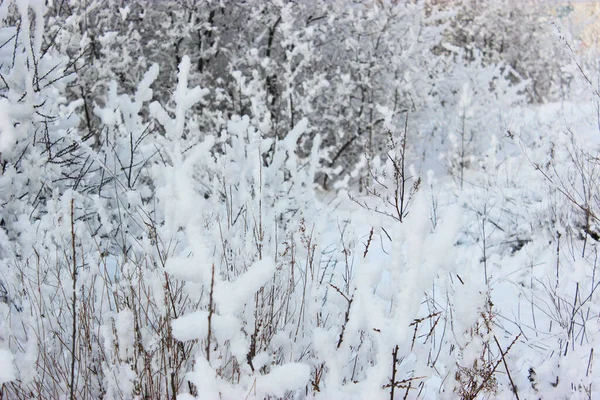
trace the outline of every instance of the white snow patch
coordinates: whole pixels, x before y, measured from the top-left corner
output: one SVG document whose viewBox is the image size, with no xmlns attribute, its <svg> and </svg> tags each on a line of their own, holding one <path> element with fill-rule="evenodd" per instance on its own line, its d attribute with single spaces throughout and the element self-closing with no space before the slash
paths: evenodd
<svg viewBox="0 0 600 400">
<path fill-rule="evenodd" d="M 215 291 L 214 296 L 219 308 L 220 312 L 224 314 L 234 313 L 240 310 L 249 299 L 272 277 L 276 267 L 275 263 L 271 258 L 266 258 L 256 262 L 244 273 L 237 277 L 235 281 L 229 282 L 221 282 L 215 286 Z"/>
<path fill-rule="evenodd" d="M 4 349 L 0 349 L 0 384 L 6 383 L 16 379 L 16 373 L 13 361 L 13 356 L 11 352 Z"/>
<path fill-rule="evenodd" d="M 173 334 L 176 339 L 183 341 L 206 338 L 208 334 L 208 319 L 209 313 L 205 310 L 195 311 L 178 318 L 172 322 Z M 231 316 L 225 316 L 213 314 L 211 318 L 211 329 L 215 339 L 222 341 L 232 340 L 239 334 L 241 327 L 240 321 Z"/>
<path fill-rule="evenodd" d="M 290 363 L 280 366 L 274 367 L 269 374 L 262 376 L 256 378 L 256 386 L 257 390 L 266 395 L 281 397 L 285 395 L 286 391 L 301 389 L 306 385 L 310 377 L 310 368 L 308 365 L 300 363 Z"/>
</svg>

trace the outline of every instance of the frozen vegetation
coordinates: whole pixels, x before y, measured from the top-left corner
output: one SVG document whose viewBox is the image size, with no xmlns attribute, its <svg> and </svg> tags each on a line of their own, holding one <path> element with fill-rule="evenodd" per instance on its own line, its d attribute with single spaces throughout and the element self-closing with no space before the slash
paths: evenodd
<svg viewBox="0 0 600 400">
<path fill-rule="evenodd" d="M 600 397 L 600 271 L 597 267 L 600 242 L 600 78 L 597 52 L 582 45 L 566 26 L 569 8 L 554 10 L 545 2 L 513 0 L 313 1 L 111 0 L 2 0 L 0 4 L 0 399 L 589 399 Z"/>
</svg>

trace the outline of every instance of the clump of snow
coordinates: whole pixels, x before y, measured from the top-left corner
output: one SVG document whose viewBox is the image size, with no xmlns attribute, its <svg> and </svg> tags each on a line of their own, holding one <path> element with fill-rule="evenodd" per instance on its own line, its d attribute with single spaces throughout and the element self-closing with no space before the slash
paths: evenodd
<svg viewBox="0 0 600 400">
<path fill-rule="evenodd" d="M 255 385 L 257 392 L 267 396 L 272 396 L 283 397 L 287 392 L 302 389 L 307 384 L 310 377 L 310 366 L 300 363 L 288 363 L 279 366 L 273 367 L 267 375 L 257 377 Z"/>
<path fill-rule="evenodd" d="M 14 356 L 9 350 L 5 349 L 0 349 L 0 384 L 4 384 L 9 382 L 15 380 L 17 376 L 13 360 L 14 360 Z"/>
<path fill-rule="evenodd" d="M 122 310 L 117 314 L 115 323 L 116 333 L 119 344 L 119 356 L 121 359 L 125 359 L 132 355 L 131 353 L 134 342 L 134 318 L 132 310 Z"/>
<path fill-rule="evenodd" d="M 276 266 L 275 262 L 271 258 L 266 258 L 252 264 L 247 271 L 240 275 L 233 281 L 228 281 L 220 282 L 215 288 L 214 297 L 221 313 L 228 314 L 233 314 L 241 310 L 245 303 L 249 301 L 259 288 L 265 284 L 270 279 L 272 279 Z"/>
<path fill-rule="evenodd" d="M 201 310 L 190 313 L 176 319 L 172 322 L 173 334 L 178 340 L 183 341 L 206 338 L 208 333 L 208 311 Z M 232 316 L 213 314 L 211 317 L 211 327 L 214 331 L 213 334 L 218 338 L 224 341 L 228 341 L 234 339 L 240 331 L 241 327 L 239 320 Z"/>
<path fill-rule="evenodd" d="M 4 154 L 5 157 L 10 154 L 17 140 L 17 134 L 14 129 L 10 116 L 8 112 L 10 109 L 10 105 L 7 99 L 0 99 L 0 152 Z"/>
</svg>

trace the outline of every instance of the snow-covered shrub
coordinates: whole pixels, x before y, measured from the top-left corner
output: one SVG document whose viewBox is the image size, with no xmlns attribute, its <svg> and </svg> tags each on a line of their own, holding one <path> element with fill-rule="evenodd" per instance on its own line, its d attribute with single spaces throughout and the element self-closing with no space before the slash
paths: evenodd
<svg viewBox="0 0 600 400">
<path fill-rule="evenodd" d="M 44 4 L 38 1 L 3 2 L 0 6 L 0 33 L 2 44 L 0 51 L 0 70 L 3 85 L 0 89 L 0 144 L 2 171 L 0 178 L 2 205 L 2 231 L 0 243 L 0 265 L 2 277 L 2 311 L 4 318 L 2 338 L 3 354 L 13 354 L 3 360 L 3 394 L 14 398 L 37 397 L 43 398 L 58 397 L 68 393 L 75 396 L 75 377 L 80 375 L 93 379 L 93 369 L 98 363 L 91 363 L 84 373 L 78 360 L 90 355 L 92 347 L 76 346 L 79 338 L 93 333 L 77 324 L 77 311 L 91 305 L 90 291 L 81 287 L 81 279 L 86 279 L 95 260 L 93 255 L 86 256 L 93 246 L 86 228 L 91 218 L 81 208 L 85 201 L 75 192 L 81 188 L 91 165 L 80 145 L 86 138 L 80 136 L 76 128 L 80 120 L 75 114 L 83 102 L 69 103 L 65 95 L 67 86 L 74 78 L 69 69 L 69 60 L 50 46 L 44 45 Z M 83 390 L 93 393 L 95 388 L 91 386 Z"/>
<path fill-rule="evenodd" d="M 513 64 L 490 62 L 485 53 L 443 42 L 455 12 L 433 2 L 320 3 L 198 2 L 187 8 L 168 0 L 150 8 L 143 2 L 53 2 L 46 15 L 41 1 L 0 4 L 0 315 L 0 397 L 7 398 L 477 398 L 485 397 L 584 398 L 595 393 L 597 326 L 598 159 L 592 135 L 580 139 L 575 132 L 592 130 L 587 119 L 564 135 L 554 115 L 543 124 L 531 108 L 520 108 L 528 82 L 513 82 Z M 568 104 L 540 108 L 568 120 Z M 364 192 L 357 192 L 353 180 L 362 178 Z M 324 176 L 337 192 L 325 192 Z M 43 18 L 53 24 L 44 36 Z"/>
<path fill-rule="evenodd" d="M 504 84 L 495 80 L 513 79 L 516 69 L 510 59 L 488 57 L 489 51 L 455 42 L 452 28 L 463 8 L 428 1 L 347 3 L 303 2 L 231 2 L 221 5 L 211 1 L 200 1 L 184 5 L 174 0 L 149 3 L 145 0 L 136 0 L 125 5 L 111 0 L 101 7 L 99 1 L 75 2 L 66 8 L 55 2 L 49 9 L 50 32 L 60 51 L 68 54 L 80 76 L 79 83 L 70 96 L 82 96 L 91 111 L 94 103 L 105 105 L 104 93 L 113 79 L 123 91 L 132 92 L 152 62 L 160 65 L 154 97 L 164 103 L 170 100 L 169 88 L 175 85 L 176 70 L 183 56 L 188 55 L 193 66 L 190 70 L 190 81 L 212 91 L 211 101 L 195 107 L 199 124 L 214 133 L 219 112 L 227 119 L 233 115 L 247 115 L 263 134 L 280 140 L 304 117 L 320 125 L 310 125 L 300 144 L 303 157 L 310 153 L 314 137 L 319 134 L 325 155 L 319 162 L 318 180 L 326 189 L 332 181 L 348 178 L 364 154 L 373 157 L 385 150 L 387 139 L 383 123 L 391 118 L 393 125 L 401 126 L 406 111 L 411 112 L 413 143 L 420 156 L 437 152 L 430 142 L 447 141 L 449 132 L 441 130 L 431 118 L 431 112 L 455 113 L 466 75 L 478 82 L 471 82 L 472 92 L 504 99 Z M 97 129 L 98 121 L 91 112 L 86 112 L 85 125 Z M 448 87 L 448 75 L 460 81 Z M 491 14 L 481 14 L 484 22 L 492 19 Z M 456 62 L 458 57 L 467 59 L 466 63 Z"/>
<path fill-rule="evenodd" d="M 529 81 L 527 88 L 528 100 L 537 103 L 560 99 L 564 94 L 564 87 L 573 75 L 563 69 L 569 58 L 567 49 L 560 39 L 552 17 L 552 4 L 536 0 L 518 1 L 512 0 L 490 1 L 461 0 L 443 3 L 443 7 L 450 9 L 456 14 L 451 21 L 451 28 L 446 31 L 446 37 L 448 42 L 465 50 L 463 54 L 466 60 L 472 61 L 481 56 L 485 66 L 506 65 L 512 70 L 506 71 L 513 83 Z"/>
<path fill-rule="evenodd" d="M 315 278 L 314 249 L 304 221 L 313 219 L 314 175 L 318 157 L 318 139 L 306 164 L 300 164 L 295 150 L 298 137 L 307 130 L 307 120 L 302 120 L 280 141 L 268 138 L 251 125 L 249 116 L 234 116 L 228 121 L 222 119 L 220 137 L 208 136 L 186 148 L 182 148 L 182 136 L 197 137 L 193 120 L 187 120 L 186 111 L 203 96 L 201 89 L 187 89 L 190 60 L 185 56 L 180 67 L 178 88 L 174 93 L 174 120 L 155 102 L 150 111 L 165 129 L 163 148 L 167 165 L 155 165 L 156 200 L 164 222 L 156 228 L 157 240 L 178 242 L 178 252 L 166 261 L 166 271 L 172 279 L 186 282 L 184 291 L 197 308 L 173 321 L 173 335 L 184 343 L 192 343 L 193 353 L 186 362 L 192 371 L 188 377 L 191 393 L 212 397 L 222 394 L 228 397 L 242 396 L 253 390 L 258 394 L 281 396 L 289 390 L 299 390 L 308 383 L 310 372 L 309 365 L 294 363 L 299 355 L 278 346 L 283 337 L 301 339 L 312 322 L 304 317 L 312 295 L 311 285 Z"/>
<path fill-rule="evenodd" d="M 503 153 L 504 141 L 498 138 L 505 138 L 508 123 L 511 117 L 511 109 L 525 103 L 526 83 L 512 84 L 509 77 L 512 68 L 502 64 L 495 64 L 491 66 L 484 66 L 480 56 L 472 62 L 461 63 L 463 51 L 456 48 L 455 65 L 447 71 L 436 86 L 437 94 L 444 107 L 440 108 L 436 118 L 430 118 L 426 126 L 438 135 L 436 143 L 432 141 L 428 143 L 430 147 L 423 150 L 424 157 L 422 167 L 439 171 L 436 161 L 446 167 L 446 171 L 451 174 L 462 188 L 470 172 L 485 167 L 485 158 L 491 151 Z"/>
</svg>

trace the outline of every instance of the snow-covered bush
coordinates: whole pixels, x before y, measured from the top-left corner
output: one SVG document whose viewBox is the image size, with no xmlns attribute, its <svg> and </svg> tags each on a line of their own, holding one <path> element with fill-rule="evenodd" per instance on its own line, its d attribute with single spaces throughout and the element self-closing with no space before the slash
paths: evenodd
<svg viewBox="0 0 600 400">
<path fill-rule="evenodd" d="M 387 136 L 383 122 L 390 119 L 400 127 L 405 111 L 410 111 L 415 125 L 411 132 L 419 135 L 413 142 L 418 150 L 417 156 L 437 154 L 437 143 L 446 140 L 450 132 L 441 130 L 431 119 L 431 114 L 456 113 L 466 75 L 478 81 L 471 84 L 473 92 L 503 100 L 507 98 L 502 80 L 509 80 L 512 84 L 528 82 L 527 86 L 518 86 L 521 93 L 530 92 L 531 85 L 556 80 L 543 74 L 549 70 L 531 55 L 526 74 L 517 68 L 514 53 L 526 48 L 519 25 L 511 22 L 507 36 L 519 37 L 520 43 L 508 53 L 480 45 L 478 37 L 465 44 L 458 23 L 475 12 L 478 27 L 496 23 L 494 10 L 477 13 L 478 8 L 468 3 L 438 4 L 432 1 L 400 2 L 312 2 L 231 2 L 221 5 L 211 1 L 199 1 L 189 4 L 173 0 L 149 3 L 145 0 L 136 0 L 125 5 L 111 0 L 101 7 L 99 1 L 75 2 L 68 7 L 55 3 L 49 8 L 50 36 L 61 51 L 68 54 L 81 79 L 70 95 L 83 98 L 91 110 L 94 103 L 105 105 L 105 94 L 111 80 L 117 81 L 121 90 L 131 93 L 152 63 L 159 64 L 155 97 L 162 102 L 168 102 L 181 58 L 187 54 L 191 59 L 190 81 L 212 91 L 211 101 L 196 107 L 199 123 L 212 131 L 220 129 L 214 123 L 221 112 L 226 120 L 233 115 L 248 115 L 263 134 L 281 140 L 303 117 L 319 123 L 319 128 L 312 124 L 299 147 L 304 157 L 311 152 L 313 138 L 319 133 L 325 154 L 319 163 L 318 180 L 327 189 L 332 181 L 348 178 L 364 154 L 373 157 L 385 150 Z M 88 111 L 84 122 L 90 127 L 97 128 L 98 120 Z M 455 76 L 459 82 L 449 84 L 449 76 Z M 554 58 L 540 47 L 539 52 Z M 548 37 L 536 34 L 537 39 Z M 528 81 L 530 73 L 536 76 Z"/>
<path fill-rule="evenodd" d="M 492 54 L 496 42 L 473 46 L 453 42 L 447 28 L 461 21 L 460 10 L 433 1 L 348 3 L 224 2 L 115 2 L 53 2 L 47 10 L 41 0 L 0 4 L 0 398 L 393 398 L 588 398 L 597 393 L 597 321 L 598 163 L 595 135 L 594 107 L 550 105 L 534 109 L 523 104 L 531 81 L 513 79 L 522 72 L 511 61 Z"/>
<path fill-rule="evenodd" d="M 552 18 L 554 4 L 535 0 L 518 1 L 512 0 L 488 1 L 465 0 L 453 1 L 446 2 L 443 6 L 453 10 L 455 14 L 451 21 L 451 26 L 446 35 L 448 42 L 465 50 L 463 57 L 471 62 L 481 56 L 485 66 L 503 64 L 510 67 L 511 71 L 506 71 L 513 83 L 529 81 L 527 88 L 528 101 L 536 102 L 555 101 L 565 94 L 565 87 L 573 75 L 565 71 L 564 67 L 569 61 L 568 49 L 559 38 L 559 34 Z"/>
</svg>

